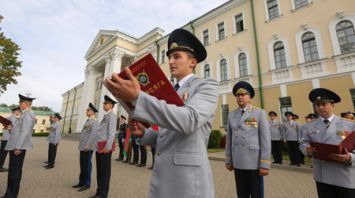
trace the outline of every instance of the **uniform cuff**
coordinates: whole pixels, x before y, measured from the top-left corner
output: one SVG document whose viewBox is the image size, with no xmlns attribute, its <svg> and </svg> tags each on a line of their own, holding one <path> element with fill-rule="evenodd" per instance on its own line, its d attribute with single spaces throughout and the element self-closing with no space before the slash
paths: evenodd
<svg viewBox="0 0 355 198">
<path fill-rule="evenodd" d="M 260 160 L 260 168 L 270 169 L 271 162 L 268 160 Z"/>
</svg>

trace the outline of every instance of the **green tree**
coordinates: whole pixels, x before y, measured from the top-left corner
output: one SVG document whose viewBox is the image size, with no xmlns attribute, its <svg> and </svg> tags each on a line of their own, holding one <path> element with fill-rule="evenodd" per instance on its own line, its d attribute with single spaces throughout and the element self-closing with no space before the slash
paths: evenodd
<svg viewBox="0 0 355 198">
<path fill-rule="evenodd" d="M 12 84 L 17 84 L 17 80 L 15 78 L 20 75 L 19 69 L 21 66 L 22 62 L 18 60 L 19 53 L 20 47 L 14 42 L 10 39 L 5 37 L 5 36 L 0 27 L 0 94 L 7 90 L 7 85 Z M 3 18 L 0 14 L 0 23 Z"/>
</svg>

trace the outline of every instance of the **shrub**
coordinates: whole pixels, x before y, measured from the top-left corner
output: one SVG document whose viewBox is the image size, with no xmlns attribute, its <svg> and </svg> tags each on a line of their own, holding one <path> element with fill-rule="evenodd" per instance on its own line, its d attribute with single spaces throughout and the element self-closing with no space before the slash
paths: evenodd
<svg viewBox="0 0 355 198">
<path fill-rule="evenodd" d="M 223 148 L 225 148 L 226 140 L 226 135 L 224 135 L 221 139 L 220 143 L 220 147 Z"/>
<path fill-rule="evenodd" d="M 220 148 L 220 144 L 222 135 L 220 131 L 221 130 L 212 130 L 210 135 L 208 144 L 208 148 Z"/>
<path fill-rule="evenodd" d="M 32 136 L 35 137 L 47 137 L 49 134 L 49 132 L 41 132 L 39 133 L 33 133 Z"/>
</svg>

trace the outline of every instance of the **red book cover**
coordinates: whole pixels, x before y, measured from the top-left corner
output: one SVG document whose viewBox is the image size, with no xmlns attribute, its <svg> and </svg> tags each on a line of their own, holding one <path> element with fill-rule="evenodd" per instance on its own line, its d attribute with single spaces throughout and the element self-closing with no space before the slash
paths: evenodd
<svg viewBox="0 0 355 198">
<path fill-rule="evenodd" d="M 105 141 L 98 141 L 97 143 L 98 149 L 98 153 L 102 153 L 102 151 L 106 145 L 107 141 L 108 140 L 103 140 Z M 116 146 L 115 141 L 115 139 L 112 144 L 112 147 L 110 151 L 113 152 L 111 151 L 115 151 Z"/>
<path fill-rule="evenodd" d="M 11 121 L 4 117 L 0 115 L 0 122 L 3 126 L 7 126 L 12 124 Z"/>
<path fill-rule="evenodd" d="M 137 61 L 129 67 L 132 73 L 138 80 L 141 86 L 141 90 L 148 94 L 153 96 L 160 100 L 165 100 L 169 104 L 174 104 L 178 106 L 184 106 L 184 104 L 180 97 L 176 92 L 170 82 L 165 75 L 159 66 L 156 62 L 151 54 L 149 54 Z M 117 98 L 122 106 L 124 107 L 126 111 L 130 113 L 132 108 L 132 104 L 124 102 L 118 98 Z M 117 74 L 124 79 L 128 79 L 124 72 Z"/>
<path fill-rule="evenodd" d="M 348 132 L 344 132 L 344 135 L 345 139 L 341 141 L 338 145 L 334 145 L 330 144 L 316 142 L 312 142 L 309 144 L 317 150 L 315 151 L 317 152 L 313 153 L 313 157 L 320 160 L 333 161 L 335 160 L 330 159 L 329 156 L 331 153 L 344 154 L 346 149 L 350 152 L 355 149 L 355 132 L 350 133 Z"/>
</svg>

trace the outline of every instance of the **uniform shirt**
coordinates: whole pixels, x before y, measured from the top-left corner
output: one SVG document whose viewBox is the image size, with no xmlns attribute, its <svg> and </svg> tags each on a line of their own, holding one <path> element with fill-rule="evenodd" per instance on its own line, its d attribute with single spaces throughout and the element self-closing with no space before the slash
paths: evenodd
<svg viewBox="0 0 355 198">
<path fill-rule="evenodd" d="M 50 128 L 51 130 L 47 138 L 47 141 L 52 144 L 58 144 L 61 139 L 61 132 L 62 128 L 59 122 L 59 121 L 52 123 Z"/>
<path fill-rule="evenodd" d="M 13 129 L 17 123 L 18 119 L 15 115 L 12 115 L 6 118 L 11 121 L 11 125 Z M 7 129 L 4 128 L 3 131 L 2 139 L 3 141 L 7 140 L 5 141 L 9 140 L 10 134 L 11 132 Z"/>
<path fill-rule="evenodd" d="M 283 137 L 281 129 L 281 125 L 280 121 L 276 120 L 270 120 L 269 124 L 270 126 L 271 140 L 274 141 L 278 141 L 283 140 Z"/>
<path fill-rule="evenodd" d="M 87 145 L 90 147 L 89 150 L 93 150 L 94 145 L 93 145 L 96 139 L 99 127 L 99 122 L 93 117 L 89 117 L 91 118 L 87 119 L 82 130 L 80 135 L 79 148 L 80 151 L 84 151 L 85 149 L 85 145 Z"/>
<path fill-rule="evenodd" d="M 97 142 L 106 141 L 107 141 L 106 146 L 105 146 L 107 150 L 111 150 L 112 148 L 112 146 L 115 136 L 117 121 L 116 115 L 114 114 L 112 110 L 109 110 L 104 116 L 101 122 L 100 123 L 96 138 L 96 142 L 94 146 L 94 150 L 97 151 Z"/>
<path fill-rule="evenodd" d="M 343 119 L 336 116 L 332 116 L 330 124 L 328 128 L 326 126 L 321 117 L 309 123 L 305 124 L 303 128 L 303 132 L 304 136 L 300 145 L 300 150 L 306 155 L 308 155 L 306 151 L 307 146 L 309 146 L 311 142 L 317 142 L 330 144 L 337 145 L 343 140 L 341 136 L 344 132 L 350 132 L 355 131 L 355 125 L 353 121 Z M 332 185 L 348 188 L 355 189 L 355 155 L 354 151 L 349 151 L 351 156 L 351 161 L 345 164 L 320 160 L 313 158 L 313 174 L 316 181 Z"/>
<path fill-rule="evenodd" d="M 232 165 L 235 169 L 252 170 L 258 170 L 259 168 L 263 168 L 270 169 L 270 163 L 271 145 L 270 130 L 269 123 L 267 119 L 265 111 L 263 109 L 257 108 L 249 104 L 248 107 L 242 116 L 241 110 L 239 107 L 233 111 L 228 114 L 228 125 L 227 130 L 225 154 L 226 154 L 226 159 L 225 164 Z"/>
<path fill-rule="evenodd" d="M 31 141 L 34 126 L 35 124 L 36 117 L 33 111 L 29 108 L 25 110 L 24 110 L 21 115 L 16 125 L 12 128 L 10 137 L 7 143 L 5 150 L 11 151 L 16 149 L 25 150 L 32 148 L 32 139 Z"/>
</svg>

